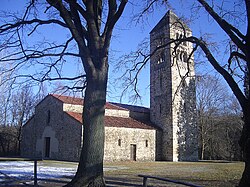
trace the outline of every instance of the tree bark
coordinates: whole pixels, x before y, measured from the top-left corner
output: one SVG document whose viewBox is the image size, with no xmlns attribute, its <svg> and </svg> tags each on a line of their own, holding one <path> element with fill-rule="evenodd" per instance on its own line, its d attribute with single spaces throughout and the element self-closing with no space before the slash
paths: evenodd
<svg viewBox="0 0 250 187">
<path fill-rule="evenodd" d="M 250 115 L 249 117 L 250 112 L 250 108 L 249 104 L 246 104 L 246 108 L 244 110 L 243 108 L 244 120 L 244 124 L 240 141 L 240 145 L 242 149 L 243 153 L 243 158 L 245 163 L 245 167 L 243 172 L 242 177 L 239 184 L 239 187 L 246 187 L 250 186 Z"/>
<path fill-rule="evenodd" d="M 104 118 L 106 99 L 108 68 L 102 68 L 100 69 L 96 69 L 96 72 L 87 77 L 87 84 L 86 88 L 84 101 L 83 120 L 83 126 L 84 130 L 83 137 L 83 146 L 80 158 L 78 169 L 76 174 L 72 181 L 66 186 L 73 186 L 100 187 L 105 186 L 105 182 L 103 176 L 103 167 L 104 145 L 105 132 L 104 129 Z"/>
</svg>

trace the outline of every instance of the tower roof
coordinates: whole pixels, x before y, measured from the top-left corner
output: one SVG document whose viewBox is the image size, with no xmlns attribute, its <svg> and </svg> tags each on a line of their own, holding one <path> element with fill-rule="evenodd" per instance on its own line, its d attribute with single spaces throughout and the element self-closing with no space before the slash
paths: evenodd
<svg viewBox="0 0 250 187">
<path fill-rule="evenodd" d="M 162 29 L 163 26 L 170 25 L 171 22 L 172 24 L 177 21 L 182 24 L 183 27 L 189 31 L 191 31 L 191 29 L 179 18 L 178 17 L 172 10 L 168 10 L 168 11 L 162 18 L 158 23 L 150 32 L 150 34 L 157 31 Z"/>
</svg>

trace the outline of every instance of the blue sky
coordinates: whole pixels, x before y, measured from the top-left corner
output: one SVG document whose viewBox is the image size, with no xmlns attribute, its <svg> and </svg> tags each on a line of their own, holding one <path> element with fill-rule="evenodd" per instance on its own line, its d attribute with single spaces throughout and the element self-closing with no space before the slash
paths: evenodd
<svg viewBox="0 0 250 187">
<path fill-rule="evenodd" d="M 119 77 L 120 73 L 113 73 L 113 65 L 121 55 L 128 53 L 131 51 L 136 50 L 137 46 L 145 37 L 149 37 L 149 33 L 151 30 L 165 14 L 169 10 L 165 7 L 161 7 L 155 8 L 154 12 L 144 17 L 144 21 L 137 24 L 135 22 L 131 22 L 131 15 L 139 11 L 141 6 L 134 6 L 129 2 L 122 17 L 117 24 L 111 44 L 110 53 L 110 60 L 112 61 L 110 64 L 109 83 L 111 83 L 115 77 Z M 215 41 L 218 42 L 219 50 L 220 51 L 220 47 L 224 47 L 221 41 L 225 39 L 225 35 L 214 21 L 211 20 L 204 11 L 199 12 L 197 13 L 190 11 L 194 1 L 178 1 L 170 0 L 169 2 L 177 16 L 181 17 L 183 16 L 187 19 L 191 19 L 190 26 L 194 36 L 201 36 L 206 33 L 210 33 L 211 41 Z M 140 76 L 139 83 L 139 88 L 141 92 L 142 98 L 141 102 L 136 103 L 136 104 L 149 107 L 149 66 L 147 66 Z M 23 0 L 2 0 L 0 10 L 12 10 L 19 11 L 23 5 Z M 107 101 L 119 102 L 122 89 L 119 85 L 113 85 L 109 84 L 108 91 Z M 55 41 L 59 41 L 63 40 L 63 36 L 69 33 L 61 30 L 54 31 L 52 27 L 49 29 L 42 29 L 41 32 L 45 32 L 49 38 Z M 63 74 L 72 75 L 79 71 L 81 64 L 68 58 L 65 68 L 63 70 Z M 198 73 L 214 72 L 210 65 L 206 64 L 206 68 L 202 67 L 197 68 Z M 129 93 L 123 100 L 124 103 L 129 103 Z M 218 56 L 220 56 L 221 60 L 225 60 L 227 57 L 218 52 Z M 30 37 L 27 41 L 34 41 L 40 38 L 34 37 L 35 38 Z M 53 90 L 53 86 L 48 83 L 48 91 Z M 35 70 L 39 72 L 39 69 Z"/>
</svg>

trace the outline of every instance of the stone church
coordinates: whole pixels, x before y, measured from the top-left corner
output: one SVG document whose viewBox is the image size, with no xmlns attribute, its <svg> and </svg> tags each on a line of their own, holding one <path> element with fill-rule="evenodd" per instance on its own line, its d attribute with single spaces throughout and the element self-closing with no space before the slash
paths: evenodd
<svg viewBox="0 0 250 187">
<path fill-rule="evenodd" d="M 121 161 L 125 160 L 140 161 L 152 161 L 156 160 L 179 161 L 194 161 L 198 160 L 198 133 L 196 125 L 196 115 L 195 82 L 194 61 L 192 53 L 193 47 L 191 43 L 182 42 L 176 49 L 174 39 L 192 35 L 191 30 L 182 22 L 177 17 L 173 12 L 169 11 L 150 32 L 150 49 L 151 53 L 150 64 L 150 108 L 116 103 L 106 103 L 105 112 L 105 138 L 104 161 Z M 79 159 L 83 136 L 82 113 L 84 100 L 80 98 L 65 96 L 61 95 L 49 94 L 35 108 L 35 113 L 23 127 L 21 147 L 21 156 L 25 157 L 74 161 L 78 161 Z M 171 44 L 163 47 L 167 43 Z"/>
</svg>

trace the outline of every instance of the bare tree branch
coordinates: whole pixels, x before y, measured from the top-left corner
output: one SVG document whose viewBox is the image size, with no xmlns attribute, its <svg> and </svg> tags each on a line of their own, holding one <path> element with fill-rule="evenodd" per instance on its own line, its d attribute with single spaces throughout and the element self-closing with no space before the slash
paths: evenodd
<svg viewBox="0 0 250 187">
<path fill-rule="evenodd" d="M 201 4 L 206 10 L 214 19 L 220 26 L 228 35 L 235 44 L 245 53 L 247 52 L 247 51 L 244 44 L 246 41 L 246 36 L 242 34 L 239 30 L 230 24 L 221 17 L 214 11 L 212 7 L 210 7 L 208 3 L 204 0 L 198 0 Z"/>
<path fill-rule="evenodd" d="M 242 106 L 244 107 L 245 103 L 246 103 L 246 99 L 244 95 L 238 85 L 230 74 L 221 66 L 220 66 L 218 62 L 214 57 L 210 51 L 205 41 L 202 40 L 192 36 L 185 39 L 185 40 L 190 42 L 195 43 L 200 47 L 205 54 L 207 58 L 212 65 L 224 78 L 230 86 L 230 87 Z"/>
<path fill-rule="evenodd" d="M 28 25 L 36 23 L 40 25 L 56 24 L 66 28 L 67 27 L 66 24 L 58 20 L 54 19 L 48 20 L 33 19 L 31 19 L 33 20 L 25 20 L 17 22 L 18 23 L 10 24 L 11 23 L 5 24 L 0 26 L 0 34 L 1 34 L 7 31 L 9 32 L 12 29 L 18 28 L 24 25 Z"/>
</svg>

